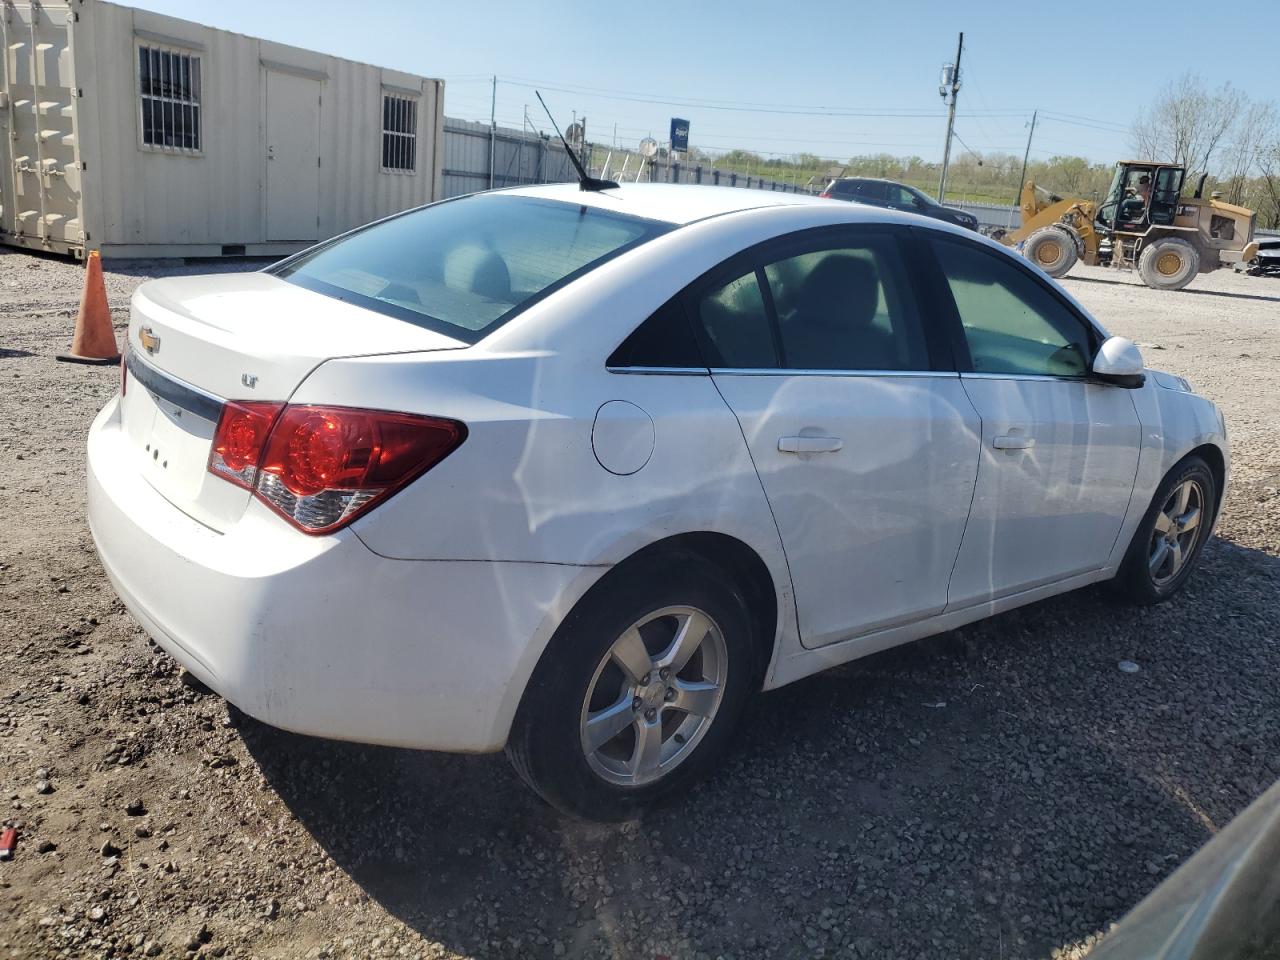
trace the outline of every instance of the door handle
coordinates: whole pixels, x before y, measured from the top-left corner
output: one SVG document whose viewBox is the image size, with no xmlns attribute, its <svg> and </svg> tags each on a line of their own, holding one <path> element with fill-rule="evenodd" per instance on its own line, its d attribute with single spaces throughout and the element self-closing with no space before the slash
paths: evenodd
<svg viewBox="0 0 1280 960">
<path fill-rule="evenodd" d="M 791 436 L 780 438 L 778 442 L 778 451 L 786 453 L 827 453 L 840 451 L 844 445 L 842 439 L 836 437 L 818 436 Z"/>
<path fill-rule="evenodd" d="M 1034 437 L 1024 436 L 1001 435 L 992 439 L 994 449 L 1009 450 L 1016 450 L 1029 449 L 1035 446 L 1035 441 Z"/>
</svg>

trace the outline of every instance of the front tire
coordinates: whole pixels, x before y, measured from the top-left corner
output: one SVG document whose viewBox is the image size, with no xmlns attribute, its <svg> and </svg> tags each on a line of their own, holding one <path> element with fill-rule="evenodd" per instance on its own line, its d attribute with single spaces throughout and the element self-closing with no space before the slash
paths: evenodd
<svg viewBox="0 0 1280 960">
<path fill-rule="evenodd" d="M 1116 578 L 1116 586 L 1123 597 L 1138 605 L 1152 605 L 1169 599 L 1184 585 L 1198 559 L 1213 522 L 1217 501 L 1215 477 L 1205 461 L 1192 455 L 1180 463 L 1163 481 L 1135 534 Z"/>
<path fill-rule="evenodd" d="M 1138 268 L 1140 276 L 1146 285 L 1155 289 L 1178 290 L 1187 286 L 1199 271 L 1200 257 L 1197 248 L 1187 241 L 1176 237 L 1164 237 L 1146 245 L 1139 258 Z"/>
<path fill-rule="evenodd" d="M 571 816 L 611 822 L 635 817 L 660 797 L 690 784 L 723 757 L 757 674 L 753 627 L 742 592 L 723 571 L 697 554 L 678 552 L 641 559 L 614 574 L 584 598 L 560 626 L 535 671 L 518 712 L 507 747 L 508 756 L 523 779 L 550 804 Z"/>
<path fill-rule="evenodd" d="M 1078 259 L 1078 252 L 1074 237 L 1066 230 L 1055 225 L 1037 230 L 1023 243 L 1023 255 L 1055 279 L 1063 276 L 1074 266 Z"/>
</svg>

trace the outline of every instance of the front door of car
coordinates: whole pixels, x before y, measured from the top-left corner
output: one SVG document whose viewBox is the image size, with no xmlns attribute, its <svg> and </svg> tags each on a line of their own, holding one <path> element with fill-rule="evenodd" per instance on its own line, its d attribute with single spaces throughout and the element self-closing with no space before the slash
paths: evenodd
<svg viewBox="0 0 1280 960">
<path fill-rule="evenodd" d="M 689 294 L 687 304 L 717 387 L 737 417 L 770 504 L 787 555 L 804 645 L 814 647 L 939 613 L 946 604 L 948 578 L 959 547 L 976 479 L 980 425 L 951 364 L 944 330 L 928 332 L 906 265 L 900 236 L 884 227 L 819 230 L 738 258 Z"/>
<path fill-rule="evenodd" d="M 982 420 L 982 450 L 973 505 L 949 590 L 949 609 L 958 609 L 1099 569 L 1107 562 L 1125 516 L 1135 480 L 1142 430 L 1129 390 L 1091 379 L 1088 368 L 1101 339 L 1096 329 L 1068 301 L 1024 265 L 1003 254 L 957 238 L 937 238 L 931 241 L 960 321 L 957 352 L 971 369 L 961 374 L 963 388 Z"/>
</svg>

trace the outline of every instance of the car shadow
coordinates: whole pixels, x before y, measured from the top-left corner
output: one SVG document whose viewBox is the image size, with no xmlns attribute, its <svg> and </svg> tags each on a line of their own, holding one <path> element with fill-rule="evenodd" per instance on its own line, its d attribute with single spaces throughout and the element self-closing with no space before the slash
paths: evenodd
<svg viewBox="0 0 1280 960">
<path fill-rule="evenodd" d="M 1271 296 L 1224 291 L 1205 290 L 1192 287 L 1187 287 L 1177 291 L 1171 291 L 1177 293 L 1213 297 L 1218 297 L 1269 302 L 1280 302 L 1280 296 Z M 1140 286 L 1142 285 L 1123 280 L 1116 280 L 1093 277 L 1067 275 L 1059 280 L 1106 285 Z"/>
<path fill-rule="evenodd" d="M 633 824 L 601 825 L 568 821 L 533 797 L 500 756 L 468 757 L 359 746 L 295 736 L 246 719 L 243 739 L 270 784 L 323 849 L 371 898 L 422 935 L 461 954 L 643 957 L 777 954 L 981 956 L 1042 954 L 1106 928 L 1280 774 L 1280 697 L 1273 679 L 1280 669 L 1280 558 L 1215 538 L 1186 591 L 1170 604 L 1140 610 L 1116 604 L 1101 587 L 1076 592 L 846 665 L 757 699 L 729 759 L 712 777 Z M 1136 674 L 1117 669 L 1120 659 L 1138 663 Z"/>
</svg>

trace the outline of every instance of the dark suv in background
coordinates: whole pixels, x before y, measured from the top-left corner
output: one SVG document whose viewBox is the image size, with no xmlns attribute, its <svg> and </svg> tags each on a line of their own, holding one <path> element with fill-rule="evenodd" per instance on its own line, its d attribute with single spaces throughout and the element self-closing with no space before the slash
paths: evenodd
<svg viewBox="0 0 1280 960">
<path fill-rule="evenodd" d="M 979 225 L 976 217 L 968 213 L 941 205 L 915 188 L 887 180 L 870 178 L 839 178 L 833 180 L 821 194 L 822 197 L 853 201 L 886 208 L 917 213 L 977 231 Z"/>
</svg>

